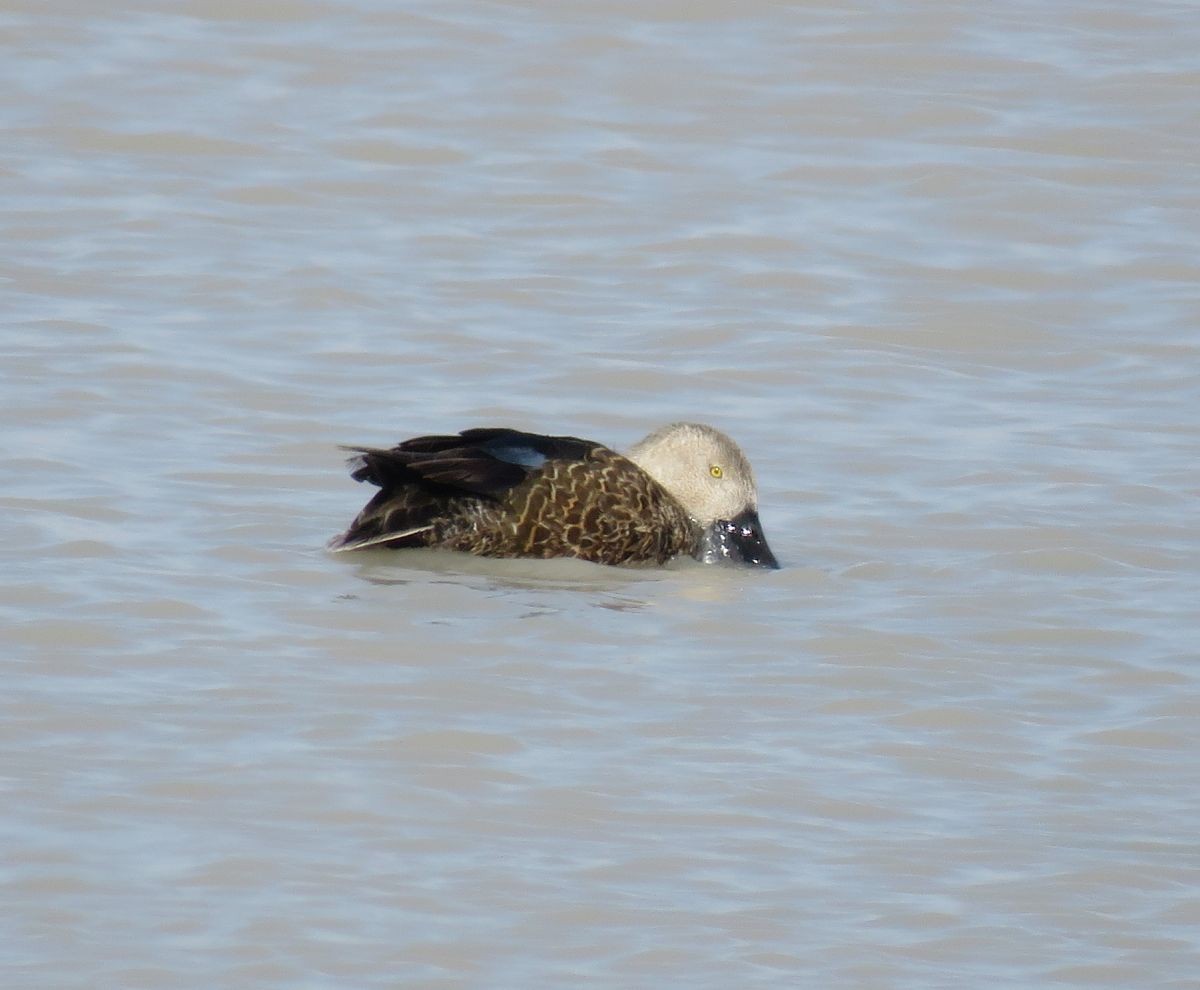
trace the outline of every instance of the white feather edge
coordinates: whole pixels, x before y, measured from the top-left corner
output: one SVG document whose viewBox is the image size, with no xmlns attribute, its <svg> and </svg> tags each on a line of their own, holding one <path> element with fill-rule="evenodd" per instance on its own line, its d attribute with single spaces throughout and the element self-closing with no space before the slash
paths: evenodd
<svg viewBox="0 0 1200 990">
<path fill-rule="evenodd" d="M 430 530 L 433 526 L 422 526 L 405 531 L 391 532 L 367 539 L 346 543 L 339 544 L 340 536 L 332 539 L 327 546 L 328 551 L 337 553 L 364 549 L 389 543 L 396 540 Z"/>
</svg>

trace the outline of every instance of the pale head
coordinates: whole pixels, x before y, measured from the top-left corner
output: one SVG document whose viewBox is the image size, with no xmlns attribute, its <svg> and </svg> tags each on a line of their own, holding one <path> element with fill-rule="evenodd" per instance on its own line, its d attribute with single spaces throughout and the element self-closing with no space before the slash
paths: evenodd
<svg viewBox="0 0 1200 990">
<path fill-rule="evenodd" d="M 757 494 L 751 467 L 741 449 L 725 434 L 709 426 L 690 423 L 674 423 L 657 430 L 635 445 L 629 453 L 629 458 L 661 484 L 700 525 L 707 525 L 718 519 L 732 519 L 748 509 L 757 509 Z"/>
<path fill-rule="evenodd" d="M 757 491 L 751 467 L 741 449 L 725 434 L 707 425 L 688 423 L 674 423 L 655 431 L 633 447 L 627 456 L 673 496 L 705 534 L 696 555 L 709 562 L 726 559 L 774 567 L 778 566 L 765 541 L 757 515 Z"/>
</svg>

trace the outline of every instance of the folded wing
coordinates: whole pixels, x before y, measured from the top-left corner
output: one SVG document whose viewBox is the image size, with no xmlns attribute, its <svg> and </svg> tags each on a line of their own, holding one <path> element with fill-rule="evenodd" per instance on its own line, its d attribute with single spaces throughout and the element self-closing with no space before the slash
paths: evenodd
<svg viewBox="0 0 1200 990">
<path fill-rule="evenodd" d="M 389 449 L 350 447 L 355 454 L 349 462 L 354 479 L 371 483 L 380 489 L 354 520 L 346 532 L 329 543 L 332 550 L 351 550 L 372 547 L 405 547 L 426 545 L 437 520 L 466 500 L 500 500 L 551 461 L 584 459 L 597 445 L 574 437 L 553 437 L 507 429 L 483 428 L 467 430 L 459 434 L 416 437 Z"/>
</svg>

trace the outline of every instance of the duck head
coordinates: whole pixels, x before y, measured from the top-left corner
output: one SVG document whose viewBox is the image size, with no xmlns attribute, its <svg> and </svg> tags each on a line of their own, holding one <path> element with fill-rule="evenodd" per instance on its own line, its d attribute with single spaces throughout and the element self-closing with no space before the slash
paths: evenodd
<svg viewBox="0 0 1200 990">
<path fill-rule="evenodd" d="M 691 517 L 702 533 L 694 555 L 707 563 L 730 561 L 778 569 L 779 565 L 767 544 L 757 511 L 757 492 L 752 470 L 743 452 L 728 436 L 709 426 L 690 423 L 673 423 L 656 431 L 634 446 L 627 456 L 668 491 Z"/>
</svg>

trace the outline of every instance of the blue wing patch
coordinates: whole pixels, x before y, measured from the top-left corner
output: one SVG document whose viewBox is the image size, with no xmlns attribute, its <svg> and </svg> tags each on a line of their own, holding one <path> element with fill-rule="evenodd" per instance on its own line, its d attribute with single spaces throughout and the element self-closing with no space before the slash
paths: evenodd
<svg viewBox="0 0 1200 990">
<path fill-rule="evenodd" d="M 497 441 L 482 445 L 484 450 L 489 454 L 499 460 L 507 463 L 529 469 L 536 469 L 542 467 L 547 460 L 546 454 L 527 444 L 515 443 L 511 441 Z"/>
</svg>

